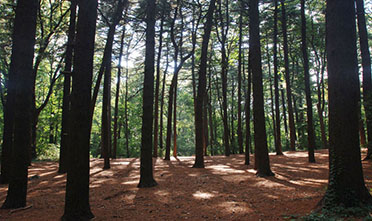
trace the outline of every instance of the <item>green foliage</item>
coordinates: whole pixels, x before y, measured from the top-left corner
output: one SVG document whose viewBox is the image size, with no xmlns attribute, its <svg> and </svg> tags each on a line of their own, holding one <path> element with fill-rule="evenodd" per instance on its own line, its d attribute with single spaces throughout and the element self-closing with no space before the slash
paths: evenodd
<svg viewBox="0 0 372 221">
<path fill-rule="evenodd" d="M 44 145 L 39 145 L 37 149 L 37 160 L 45 160 L 58 161 L 59 157 L 59 144 L 42 144 Z"/>
</svg>

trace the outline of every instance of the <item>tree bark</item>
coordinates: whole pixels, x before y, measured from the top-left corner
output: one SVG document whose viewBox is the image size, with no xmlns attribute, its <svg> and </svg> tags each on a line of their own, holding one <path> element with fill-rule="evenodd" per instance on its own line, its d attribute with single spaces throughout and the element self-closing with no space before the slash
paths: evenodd
<svg viewBox="0 0 372 221">
<path fill-rule="evenodd" d="M 157 58 L 156 78 L 155 95 L 155 100 L 154 129 L 154 144 L 153 157 L 157 158 L 158 156 L 158 142 L 159 136 L 158 132 L 159 122 L 159 97 L 160 77 L 160 64 L 162 51 L 163 33 L 164 20 L 165 20 L 164 12 L 162 12 L 161 19 L 160 29 L 159 38 L 159 44 Z"/>
<path fill-rule="evenodd" d="M 145 71 L 143 93 L 142 128 L 141 142 L 140 177 L 140 181 L 138 185 L 139 188 L 152 187 L 157 185 L 157 183 L 153 177 L 152 150 L 152 128 L 153 118 L 154 78 L 155 49 L 155 11 L 156 5 L 155 0 L 147 0 L 146 13 L 146 44 L 145 67 Z"/>
<path fill-rule="evenodd" d="M 310 79 L 309 68 L 309 63 L 307 50 L 306 29 L 305 5 L 305 0 L 301 0 L 301 24 L 302 22 L 301 29 L 302 45 L 303 65 L 304 69 L 305 87 L 306 101 L 307 109 L 306 107 L 307 117 L 307 129 L 308 151 L 308 158 L 309 162 L 314 163 L 315 161 L 314 151 L 315 147 L 315 134 L 314 130 L 313 119 L 312 104 Z"/>
<path fill-rule="evenodd" d="M 371 67 L 371 59 L 368 42 L 368 34 L 366 26 L 366 22 L 364 8 L 364 0 L 356 0 L 357 16 L 359 36 L 359 40 L 362 60 L 363 78 L 363 104 L 365 112 L 367 128 L 367 132 L 368 150 L 367 155 L 365 159 L 371 159 L 372 155 L 372 90 Z"/>
<path fill-rule="evenodd" d="M 361 155 L 358 136 L 358 89 L 358 68 L 356 39 L 355 6 L 353 0 L 338 1 L 334 0 L 327 0 L 327 15 L 326 19 L 327 35 L 327 52 L 329 92 L 329 128 L 330 138 L 329 157 L 330 167 L 328 187 L 323 199 L 319 204 L 321 208 L 332 211 L 335 207 L 341 209 L 336 211 L 343 211 L 348 208 L 364 208 L 367 215 L 372 203 L 372 198 L 364 182 L 362 166 L 360 159 Z"/>
<path fill-rule="evenodd" d="M 206 16 L 207 20 L 204 27 L 204 32 L 203 37 L 201 54 L 199 70 L 198 75 L 199 76 L 197 94 L 195 108 L 195 138 L 196 142 L 195 149 L 195 162 L 193 166 L 195 168 L 204 168 L 204 163 L 203 144 L 204 146 L 203 137 L 204 137 L 203 130 L 203 106 L 206 90 L 206 75 L 207 69 L 208 51 L 208 47 L 210 36 L 211 31 L 213 24 L 213 16 L 215 8 L 215 4 L 216 0 L 211 0 L 210 3 L 207 14 Z"/>
<path fill-rule="evenodd" d="M 241 112 L 242 112 L 241 108 L 242 98 L 241 92 L 242 76 L 242 47 L 243 33 L 242 35 L 243 29 L 243 20 L 242 22 L 243 16 L 243 10 L 244 12 L 243 5 L 243 1 L 240 1 L 240 6 L 239 27 L 239 40 L 238 69 L 238 117 L 237 134 L 238 138 L 239 154 L 243 154 L 243 144 L 242 123 L 242 117 Z"/>
<path fill-rule="evenodd" d="M 69 115 L 70 109 L 70 104 L 71 82 L 71 73 L 72 69 L 73 53 L 74 43 L 76 31 L 76 12 L 77 4 L 76 0 L 72 0 L 70 7 L 70 22 L 69 26 L 68 39 L 66 51 L 65 63 L 64 76 L 63 96 L 62 117 L 61 140 L 59 166 L 58 173 L 66 173 L 67 171 L 69 156 L 68 157 L 69 149 L 69 133 L 70 125 L 69 127 L 70 119 Z"/>
<path fill-rule="evenodd" d="M 91 123 L 91 115 L 89 114 L 91 109 L 91 97 L 94 47 L 96 24 L 98 0 L 92 0 L 90 1 L 86 0 L 78 3 L 79 9 L 78 16 L 76 42 L 74 53 L 74 69 L 72 79 L 71 108 L 70 114 L 71 118 L 71 122 L 76 122 L 70 126 L 71 137 L 70 142 L 70 162 L 67 174 L 67 179 L 65 205 L 64 215 L 61 220 L 79 220 L 90 219 L 94 217 L 90 209 L 89 198 L 89 158 Z"/>
<path fill-rule="evenodd" d="M 122 60 L 124 44 L 125 30 L 125 26 L 124 24 L 120 42 L 119 57 L 118 65 L 116 89 L 115 96 L 114 118 L 114 123 L 113 134 L 114 132 L 113 141 L 113 147 L 112 158 L 115 159 L 116 159 L 117 155 L 118 133 L 118 117 L 119 107 L 120 87 L 121 80 Z"/>
<path fill-rule="evenodd" d="M 270 169 L 270 165 L 268 153 L 266 132 L 264 110 L 263 88 L 262 75 L 261 53 L 260 42 L 259 17 L 258 0 L 250 0 L 249 5 L 249 17 L 250 19 L 249 23 L 250 31 L 249 29 L 250 37 L 249 41 L 250 49 L 249 53 L 251 64 L 252 72 L 253 94 L 253 106 L 254 128 L 255 152 L 257 163 L 257 176 L 272 176 L 274 175 Z"/>
<path fill-rule="evenodd" d="M 11 158 L 10 165 L 10 172 L 8 192 L 4 203 L 2 206 L 3 209 L 13 209 L 27 206 L 26 204 L 29 155 L 29 151 L 31 147 L 32 98 L 33 80 L 33 66 L 34 50 L 36 30 L 36 18 L 39 5 L 37 0 L 18 0 L 15 8 L 16 13 L 14 22 L 12 38 L 13 42 L 8 86 L 13 88 L 8 92 L 13 93 L 8 99 L 9 105 L 7 110 L 15 113 L 9 120 L 13 123 L 13 127 L 11 131 L 13 139 L 9 150 Z M 14 99 L 14 101 L 9 101 L 9 99 Z"/>
<path fill-rule="evenodd" d="M 290 78 L 289 62 L 288 49 L 287 25 L 286 11 L 285 8 L 284 0 L 281 0 L 282 16 L 282 21 L 283 43 L 284 59 L 285 65 L 285 75 L 287 99 L 288 117 L 289 122 L 290 144 L 290 150 L 295 151 L 295 147 L 296 135 L 294 117 L 293 111 L 292 96 L 292 92 Z"/>
<path fill-rule="evenodd" d="M 275 146 L 276 154 L 279 155 L 283 155 L 282 150 L 281 138 L 280 111 L 279 106 L 280 108 L 279 98 L 280 100 L 279 89 L 279 82 L 278 69 L 277 48 L 278 29 L 277 26 L 278 21 L 278 10 L 277 3 L 278 5 L 278 0 L 274 0 L 275 9 L 274 10 L 274 35 L 273 41 L 274 47 L 273 45 L 274 67 L 274 83 L 275 103 L 275 135 L 276 133 L 275 140 Z"/>
</svg>

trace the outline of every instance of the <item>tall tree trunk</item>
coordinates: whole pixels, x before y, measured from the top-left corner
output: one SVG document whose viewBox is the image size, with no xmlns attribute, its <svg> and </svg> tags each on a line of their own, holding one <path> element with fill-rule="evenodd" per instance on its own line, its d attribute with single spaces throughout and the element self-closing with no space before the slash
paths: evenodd
<svg viewBox="0 0 372 221">
<path fill-rule="evenodd" d="M 71 109 L 70 114 L 71 118 L 71 122 L 80 122 L 71 125 L 70 150 L 69 169 L 68 167 L 66 188 L 65 207 L 64 214 L 61 220 L 87 220 L 94 217 L 90 209 L 89 198 L 89 172 L 90 168 L 89 163 L 90 136 L 91 130 L 91 115 L 89 114 L 91 109 L 91 97 L 94 47 L 96 24 L 98 0 L 91 1 L 79 1 L 78 5 L 79 7 L 77 27 L 77 32 L 74 53 L 74 73 L 72 77 Z"/>
<path fill-rule="evenodd" d="M 292 102 L 292 92 L 290 78 L 289 62 L 288 49 L 287 25 L 287 20 L 285 7 L 284 0 L 281 0 L 282 16 L 282 22 L 283 42 L 284 58 L 285 66 L 285 70 L 286 92 L 287 97 L 288 117 L 289 122 L 290 144 L 290 150 L 295 151 L 295 145 L 296 135 L 294 118 Z"/>
<path fill-rule="evenodd" d="M 168 42 L 167 43 L 167 48 L 166 61 L 166 65 L 163 76 L 162 87 L 161 95 L 160 110 L 160 124 L 159 141 L 159 146 L 162 150 L 163 148 L 163 111 L 164 103 L 165 85 L 166 77 L 168 70 L 169 63 L 168 65 L 169 60 L 168 57 L 169 57 Z"/>
<path fill-rule="evenodd" d="M 120 42 L 119 58 L 118 67 L 116 88 L 115 97 L 114 117 L 114 126 L 113 131 L 114 135 L 113 140 L 113 149 L 112 158 L 115 159 L 116 159 L 117 152 L 118 130 L 118 115 L 119 107 L 120 87 L 121 80 L 122 60 L 124 44 L 125 30 L 125 26 L 124 24 Z"/>
<path fill-rule="evenodd" d="M 288 133 L 287 117 L 287 113 L 285 103 L 285 96 L 284 92 L 285 93 L 283 88 L 280 89 L 281 96 L 281 100 L 283 112 L 283 119 L 285 131 L 285 135 L 286 145 L 288 145 L 288 139 L 287 141 Z"/>
<path fill-rule="evenodd" d="M 327 50 L 329 93 L 329 115 L 330 151 L 329 158 L 330 166 L 328 188 L 320 204 L 323 209 L 332 211 L 335 207 L 342 209 L 336 211 L 345 211 L 345 209 L 352 208 L 353 210 L 363 208 L 367 216 L 372 204 L 372 198 L 364 182 L 362 166 L 360 159 L 361 155 L 358 136 L 358 91 L 360 90 L 358 86 L 358 68 L 356 38 L 355 11 L 354 0 L 337 1 L 335 0 L 327 0 L 327 15 L 326 19 L 327 29 Z"/>
<path fill-rule="evenodd" d="M 270 166 L 267 144 L 267 140 L 265 123 L 264 108 L 263 89 L 262 74 L 261 53 L 260 40 L 259 19 L 258 0 L 250 0 L 249 5 L 249 19 L 250 17 L 249 25 L 250 29 L 249 31 L 250 37 L 249 41 L 250 49 L 249 53 L 250 57 L 252 72 L 253 94 L 253 106 L 254 128 L 255 152 L 257 163 L 257 176 L 273 176 Z"/>
<path fill-rule="evenodd" d="M 157 58 L 156 77 L 155 96 L 155 100 L 154 127 L 154 144 L 153 157 L 157 158 L 158 156 L 158 142 L 159 136 L 158 132 L 159 132 L 158 128 L 159 124 L 159 97 L 160 77 L 160 65 L 162 50 L 163 34 L 164 18 L 165 20 L 164 12 L 162 12 L 160 27 L 159 40 L 159 44 Z"/>
<path fill-rule="evenodd" d="M 365 14 L 364 9 L 364 4 L 363 0 L 356 0 L 357 16 L 359 36 L 359 40 L 362 60 L 363 76 L 363 102 L 364 108 L 366 115 L 367 131 L 368 147 L 368 151 L 367 155 L 365 159 L 371 159 L 372 155 L 372 90 L 371 67 L 371 58 L 368 43 L 368 34 L 366 26 Z"/>
<path fill-rule="evenodd" d="M 145 67 L 145 71 L 143 93 L 143 107 L 142 111 L 143 115 L 142 119 L 141 144 L 141 151 L 140 174 L 140 181 L 138 185 L 139 188 L 150 187 L 156 186 L 157 184 L 153 177 L 152 150 L 152 128 L 153 118 L 154 78 L 155 49 L 155 11 L 156 5 L 155 0 L 148 0 L 146 10 L 146 44 Z"/>
<path fill-rule="evenodd" d="M 301 29 L 302 43 L 303 65 L 304 69 L 305 87 L 306 101 L 307 109 L 306 107 L 307 115 L 307 129 L 308 151 L 308 158 L 311 163 L 315 162 L 314 150 L 315 148 L 315 135 L 313 121 L 312 103 L 311 92 L 311 87 L 309 69 L 309 63 L 307 49 L 306 28 L 305 5 L 305 0 L 301 0 L 301 24 L 302 22 Z"/>
<path fill-rule="evenodd" d="M 3 209 L 12 209 L 26 206 L 27 186 L 29 156 L 28 152 L 31 147 L 32 98 L 33 80 L 33 70 L 32 66 L 34 55 L 34 51 L 36 28 L 36 21 L 38 6 L 38 0 L 17 0 L 16 13 L 14 22 L 12 39 L 13 43 L 9 76 L 8 87 L 14 87 L 8 92 L 12 94 L 7 99 L 8 106 L 6 111 L 15 112 L 7 118 L 13 123 L 11 131 L 13 140 L 9 149 L 11 158 L 10 165 L 10 172 L 8 192 L 4 203 L 2 206 Z M 9 99 L 14 99 L 14 101 L 9 101 Z"/>
<path fill-rule="evenodd" d="M 245 109 L 246 117 L 245 124 L 246 128 L 245 141 L 245 165 L 249 165 L 250 163 L 251 135 L 251 129 L 250 125 L 251 119 L 251 101 L 252 81 L 252 74 L 251 63 L 249 59 L 248 60 L 248 73 L 247 86 L 248 84 L 247 91 Z M 244 61 L 243 63 L 243 68 L 244 66 Z M 243 74 L 245 73 L 243 70 Z"/>
<path fill-rule="evenodd" d="M 277 42 L 278 30 L 277 25 L 278 21 L 278 8 L 277 6 L 278 0 L 274 0 L 275 9 L 274 10 L 274 34 L 273 39 L 274 48 L 273 46 L 274 66 L 274 83 L 275 103 L 275 146 L 276 154 L 279 155 L 283 155 L 282 151 L 281 136 L 280 112 L 279 93 L 279 82 L 278 69 L 277 48 Z"/>
<path fill-rule="evenodd" d="M 61 140 L 60 149 L 59 168 L 58 173 L 66 173 L 67 171 L 69 155 L 68 156 L 69 150 L 69 139 L 70 119 L 69 114 L 70 110 L 71 76 L 73 56 L 74 41 L 76 32 L 76 12 L 77 4 L 76 0 L 72 0 L 70 7 L 70 18 L 68 34 L 68 39 L 66 51 L 65 63 L 64 76 L 63 96 L 62 117 Z"/>
<path fill-rule="evenodd" d="M 128 44 L 126 52 L 126 66 L 125 85 L 125 89 L 124 108 L 124 118 L 125 141 L 125 145 L 127 158 L 131 157 L 130 156 L 129 145 L 129 136 L 130 132 L 129 125 L 128 102 L 129 96 L 128 98 L 129 90 L 128 82 L 129 80 L 129 69 L 128 65 L 129 55 L 129 49 L 130 45 Z"/>
<path fill-rule="evenodd" d="M 230 125 L 231 131 L 231 149 L 233 154 L 237 153 L 236 152 L 235 139 L 234 122 L 234 100 L 235 92 L 234 94 L 235 89 L 234 80 L 232 77 L 231 84 L 231 104 L 230 119 L 231 127 Z"/>
<path fill-rule="evenodd" d="M 242 98 L 241 92 L 242 76 L 242 49 L 243 33 L 242 35 L 243 29 L 243 20 L 242 22 L 244 9 L 243 6 L 243 1 L 239 1 L 240 5 L 239 27 L 239 40 L 238 69 L 238 121 L 237 130 L 238 140 L 239 150 L 239 154 L 243 154 L 243 144 L 242 123 L 242 117 L 241 112 L 242 112 L 241 108 Z"/>
<path fill-rule="evenodd" d="M 216 0 L 211 0 L 206 17 L 207 19 L 204 28 L 204 32 L 203 37 L 201 54 L 199 70 L 198 74 L 199 78 L 198 81 L 197 98 L 195 108 L 195 138 L 196 142 L 195 149 L 195 162 L 193 166 L 195 168 L 204 168 L 203 139 L 204 136 L 203 131 L 203 106 L 206 90 L 206 75 L 207 69 L 208 51 L 208 47 L 210 36 L 211 31 L 213 24 L 213 16 L 215 8 L 215 4 Z"/>
</svg>

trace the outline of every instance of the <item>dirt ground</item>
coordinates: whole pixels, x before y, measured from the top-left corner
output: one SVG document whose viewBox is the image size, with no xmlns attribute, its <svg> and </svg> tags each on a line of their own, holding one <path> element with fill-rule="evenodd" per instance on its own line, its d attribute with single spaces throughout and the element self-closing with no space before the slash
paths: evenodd
<svg viewBox="0 0 372 221">
<path fill-rule="evenodd" d="M 155 167 L 154 176 L 159 185 L 152 188 L 140 189 L 136 187 L 139 181 L 139 158 L 119 159 L 111 161 L 112 169 L 102 171 L 103 161 L 99 159 L 92 159 L 91 164 L 90 193 L 90 204 L 96 220 L 242 220 L 284 220 L 305 215 L 311 212 L 326 190 L 328 174 L 328 154 L 327 150 L 316 151 L 316 164 L 307 163 L 307 152 L 286 152 L 284 156 L 270 155 L 271 168 L 276 177 L 260 178 L 255 176 L 255 171 L 252 165 L 244 166 L 244 155 L 235 155 L 228 157 L 221 156 L 205 157 L 206 169 L 191 168 L 194 162 L 194 157 L 186 157 L 172 158 L 170 162 L 159 159 L 154 160 Z M 29 181 L 28 192 L 28 205 L 33 207 L 20 211 L 0 210 L 0 220 L 57 220 L 63 215 L 66 175 L 61 175 L 56 172 L 59 165 L 55 162 L 36 162 L 29 170 L 29 177 L 40 176 Z M 372 173 L 371 162 L 363 162 L 365 178 L 368 188 L 372 188 Z M 7 185 L 0 185 L 0 203 L 6 198 Z"/>
</svg>

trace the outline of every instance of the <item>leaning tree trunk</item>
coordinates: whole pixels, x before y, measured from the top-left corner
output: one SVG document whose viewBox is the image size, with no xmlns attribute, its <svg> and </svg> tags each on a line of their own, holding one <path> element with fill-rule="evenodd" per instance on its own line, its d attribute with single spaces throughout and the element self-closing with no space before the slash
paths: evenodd
<svg viewBox="0 0 372 221">
<path fill-rule="evenodd" d="M 204 33 L 203 37 L 201 54 L 199 70 L 198 74 L 199 76 L 197 94 L 195 108 L 195 138 L 196 142 L 195 151 L 195 162 L 193 166 L 195 168 L 204 168 L 204 161 L 203 146 L 204 144 L 203 139 L 204 135 L 203 130 L 203 105 L 205 96 L 206 88 L 206 75 L 207 69 L 208 51 L 208 47 L 210 36 L 211 31 L 213 24 L 213 16 L 215 8 L 215 4 L 216 0 L 211 0 L 206 17 L 207 19 L 204 28 Z"/>
<path fill-rule="evenodd" d="M 259 19 L 258 0 L 250 0 L 249 5 L 249 19 L 250 17 L 249 25 L 250 29 L 249 31 L 250 37 L 249 41 L 250 49 L 249 53 L 251 64 L 252 72 L 253 94 L 253 107 L 254 129 L 255 152 L 257 163 L 257 176 L 273 176 L 270 166 L 267 143 L 266 129 L 265 124 L 263 91 L 262 72 L 261 55 L 260 40 Z"/>
<path fill-rule="evenodd" d="M 32 66 L 34 55 L 34 50 L 36 30 L 36 23 L 37 11 L 39 6 L 37 0 L 17 0 L 16 13 L 14 22 L 12 39 L 13 41 L 11 61 L 9 73 L 9 86 L 14 87 L 10 92 L 14 94 L 7 98 L 15 100 L 10 102 L 7 111 L 13 111 L 15 116 L 10 119 L 14 124 L 11 131 L 13 135 L 13 145 L 10 150 L 11 161 L 10 164 L 10 176 L 7 196 L 2 208 L 7 209 L 12 209 L 26 206 L 27 187 L 28 175 L 29 151 L 31 147 L 32 100 L 33 78 L 33 70 Z"/>
<path fill-rule="evenodd" d="M 309 68 L 309 63 L 307 50 L 306 29 L 305 5 L 305 0 L 301 0 L 301 20 L 302 24 L 301 28 L 302 44 L 303 64 L 304 68 L 305 88 L 306 99 L 307 111 L 307 129 L 308 151 L 308 159 L 311 163 L 315 162 L 314 150 L 315 148 L 315 134 L 313 122 L 313 117 L 312 104 L 310 79 Z"/>
</svg>

